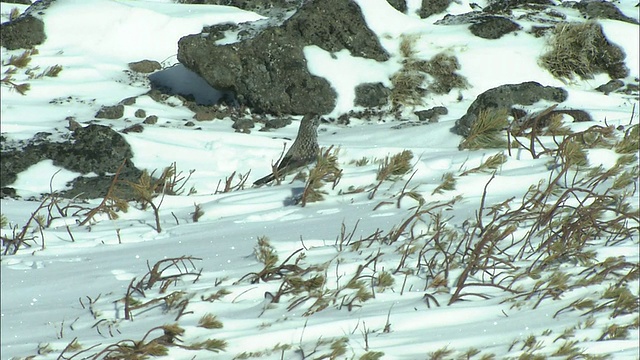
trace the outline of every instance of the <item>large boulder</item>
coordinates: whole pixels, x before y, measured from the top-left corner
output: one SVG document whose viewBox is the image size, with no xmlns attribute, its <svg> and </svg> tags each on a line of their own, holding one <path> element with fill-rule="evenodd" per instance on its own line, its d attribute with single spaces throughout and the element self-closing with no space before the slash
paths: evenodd
<svg viewBox="0 0 640 360">
<path fill-rule="evenodd" d="M 186 36 L 179 41 L 178 60 L 188 68 L 198 74 L 217 90 L 234 92 L 239 104 L 248 106 L 255 112 L 278 114 L 305 114 L 311 112 L 323 114 L 331 111 L 335 107 L 336 93 L 325 79 L 313 75 L 309 72 L 303 50 L 305 46 L 315 45 L 331 53 L 346 49 L 353 55 L 383 61 L 390 57 L 380 44 L 377 37 L 368 27 L 357 4 L 349 0 L 310 0 L 300 7 L 297 12 L 278 26 L 271 26 L 263 30 L 258 28 L 242 29 L 228 24 L 207 28 L 200 34 Z M 218 40 L 223 39 L 228 30 L 237 31 L 243 39 L 235 43 L 219 44 Z"/>
<path fill-rule="evenodd" d="M 541 100 L 545 100 L 558 103 L 566 100 L 568 96 L 568 92 L 563 88 L 548 86 L 544 86 L 536 82 L 526 82 L 518 84 L 509 84 L 490 89 L 479 95 L 476 99 L 470 106 L 464 116 L 457 120 L 452 132 L 462 136 L 468 136 L 471 127 L 480 112 L 490 108 L 499 109 L 503 108 L 509 110 L 515 105 L 521 105 L 525 106 L 532 105 Z"/>
</svg>

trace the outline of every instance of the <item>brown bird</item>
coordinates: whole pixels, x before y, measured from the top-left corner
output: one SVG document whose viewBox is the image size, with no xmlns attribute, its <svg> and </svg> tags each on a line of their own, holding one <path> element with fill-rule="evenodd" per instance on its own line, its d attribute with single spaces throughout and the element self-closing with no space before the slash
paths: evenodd
<svg viewBox="0 0 640 360">
<path fill-rule="evenodd" d="M 317 129 L 320 122 L 320 116 L 316 114 L 307 114 L 302 118 L 296 139 L 281 160 L 277 165 L 277 172 L 278 176 L 283 176 L 292 172 L 315 161 L 319 150 L 317 139 Z M 260 186 L 275 180 L 275 174 L 272 173 L 254 182 L 254 186 Z"/>
</svg>

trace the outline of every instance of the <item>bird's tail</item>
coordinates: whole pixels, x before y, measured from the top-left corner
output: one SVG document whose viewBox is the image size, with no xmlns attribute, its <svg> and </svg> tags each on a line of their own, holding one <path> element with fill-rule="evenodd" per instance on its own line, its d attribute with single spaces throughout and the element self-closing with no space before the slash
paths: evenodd
<svg viewBox="0 0 640 360">
<path fill-rule="evenodd" d="M 255 186 L 261 186 L 270 182 L 274 180 L 275 178 L 274 174 L 273 173 L 257 180 L 252 184 Z"/>
</svg>

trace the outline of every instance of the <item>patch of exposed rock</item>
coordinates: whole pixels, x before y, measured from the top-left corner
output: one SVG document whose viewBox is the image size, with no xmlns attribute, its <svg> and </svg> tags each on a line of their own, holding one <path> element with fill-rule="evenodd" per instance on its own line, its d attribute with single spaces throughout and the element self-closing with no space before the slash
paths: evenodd
<svg viewBox="0 0 640 360">
<path fill-rule="evenodd" d="M 639 24 L 637 20 L 623 14 L 616 6 L 613 2 L 597 0 L 583 0 L 573 6 L 583 14 L 589 18 L 602 18 L 606 19 L 617 20 L 634 24 Z"/>
<path fill-rule="evenodd" d="M 379 82 L 377 83 L 363 83 L 355 87 L 355 96 L 354 105 L 358 106 L 367 107 L 379 107 L 387 105 L 389 102 L 389 97 L 391 90 Z"/>
<path fill-rule="evenodd" d="M 41 18 L 47 8 L 58 0 L 39 0 L 32 3 L 29 1 L 16 1 L 14 3 L 31 4 L 17 19 L 0 24 L 0 46 L 12 50 L 21 48 L 25 49 L 32 48 L 43 43 L 46 39 L 46 35 L 44 29 L 44 23 Z"/>
<path fill-rule="evenodd" d="M 426 18 L 432 15 L 442 13 L 446 11 L 452 0 L 422 0 L 421 6 L 418 11 L 419 18 Z"/>
<path fill-rule="evenodd" d="M 44 30 L 44 22 L 38 18 L 28 15 L 24 16 L 21 16 L 12 21 L 7 22 L 0 24 L 0 32 L 2 35 L 0 38 L 0 46 L 7 48 L 8 50 L 23 49 L 28 49 L 41 44 L 45 41 L 46 37 Z"/>
<path fill-rule="evenodd" d="M 511 32 L 521 29 L 520 25 L 506 17 L 487 14 L 477 11 L 467 13 L 458 15 L 447 15 L 442 19 L 435 22 L 438 25 L 454 25 L 469 24 L 469 30 L 476 36 L 487 39 L 497 39 Z"/>
<path fill-rule="evenodd" d="M 520 8 L 539 9 L 543 8 L 547 5 L 553 5 L 553 2 L 549 0 L 490 0 L 488 4 L 483 8 L 483 12 L 492 14 L 501 13 L 510 14 L 512 9 Z"/>
<path fill-rule="evenodd" d="M 55 165 L 84 175 L 71 182 L 71 190 L 64 191 L 61 195 L 66 197 L 95 198 L 103 197 L 107 191 L 115 173 L 123 162 L 127 160 L 119 179 L 124 180 L 136 181 L 142 173 L 132 165 L 131 160 L 133 155 L 129 145 L 120 134 L 108 127 L 100 125 L 90 125 L 86 127 L 79 127 L 74 130 L 70 139 L 63 142 L 50 142 L 48 133 L 39 133 L 25 144 L 9 144 L 6 139 L 2 138 L 2 161 L 0 165 L 0 186 L 4 193 L 12 193 L 6 188 L 16 181 L 18 174 L 43 160 L 50 159 Z M 125 191 L 122 196 L 128 196 Z"/>
<path fill-rule="evenodd" d="M 476 99 L 470 106 L 464 116 L 457 120 L 455 126 L 451 129 L 454 133 L 467 137 L 473 123 L 481 111 L 491 108 L 499 109 L 504 108 L 510 110 L 515 105 L 519 105 L 528 106 L 542 100 L 558 103 L 565 101 L 568 96 L 567 91 L 563 88 L 548 86 L 544 86 L 536 82 L 526 82 L 518 84 L 509 84 L 490 89 L 479 95 Z"/>
<path fill-rule="evenodd" d="M 244 105 L 259 113 L 285 114 L 328 113 L 335 107 L 336 94 L 329 82 L 322 78 L 310 74 L 303 51 L 305 46 L 315 45 L 329 52 L 335 52 L 346 49 L 354 56 L 384 61 L 390 57 L 381 46 L 376 35 L 368 28 L 356 2 L 341 0 L 313 0 L 307 2 L 294 14 L 280 25 L 259 29 L 260 24 L 247 28 L 224 25 L 205 28 L 201 34 L 186 36 L 179 41 L 178 60 L 188 68 L 198 74 L 216 89 L 233 92 L 239 104 Z M 239 42 L 228 44 L 218 44 L 228 30 L 239 31 Z"/>
<path fill-rule="evenodd" d="M 387 0 L 388 3 L 393 7 L 400 12 L 405 13 L 407 12 L 407 8 L 406 1 L 404 0 Z"/>
<path fill-rule="evenodd" d="M 298 7 L 301 1 L 297 0 L 180 0 L 180 3 L 185 4 L 199 4 L 216 5 L 233 6 L 245 10 L 255 12 L 259 14 L 267 14 L 274 10 L 279 11 L 286 10 L 284 11 L 292 10 Z"/>
</svg>

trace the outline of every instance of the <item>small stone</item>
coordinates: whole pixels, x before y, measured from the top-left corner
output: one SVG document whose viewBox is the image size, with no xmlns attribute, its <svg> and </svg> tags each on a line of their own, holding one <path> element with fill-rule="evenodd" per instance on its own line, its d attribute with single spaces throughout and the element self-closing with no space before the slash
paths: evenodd
<svg viewBox="0 0 640 360">
<path fill-rule="evenodd" d="M 214 112 L 205 110 L 200 110 L 195 113 L 195 114 L 193 118 L 198 121 L 210 121 L 215 119 L 216 117 Z"/>
<path fill-rule="evenodd" d="M 601 85 L 594 89 L 596 90 L 605 94 L 605 95 L 609 95 L 611 93 L 624 86 L 624 82 L 621 80 L 617 79 L 609 81 L 605 84 Z"/>
<path fill-rule="evenodd" d="M 520 29 L 521 27 L 517 24 L 509 19 L 498 16 L 487 16 L 482 18 L 476 23 L 469 26 L 469 30 L 476 36 L 487 39 L 497 39 L 509 33 Z"/>
<path fill-rule="evenodd" d="M 119 104 L 123 105 L 128 106 L 134 105 L 136 102 L 136 97 L 128 97 L 130 98 L 126 98 L 120 101 Z"/>
<path fill-rule="evenodd" d="M 156 124 L 158 120 L 158 117 L 155 115 L 150 115 L 142 122 L 145 124 Z"/>
<path fill-rule="evenodd" d="M 416 111 L 414 114 L 417 115 L 420 121 L 437 122 L 440 116 L 448 114 L 448 108 L 441 106 L 437 106 L 427 110 Z"/>
<path fill-rule="evenodd" d="M 142 133 L 144 129 L 144 127 L 140 124 L 137 124 L 130 126 L 122 130 L 122 132 L 126 134 L 131 133 Z"/>
<path fill-rule="evenodd" d="M 145 110 L 141 109 L 138 109 L 134 114 L 135 117 L 140 118 L 144 118 L 146 117 L 146 113 Z"/>
<path fill-rule="evenodd" d="M 124 105 L 120 104 L 121 105 L 108 106 L 104 106 L 97 112 L 95 116 L 96 118 L 113 119 L 117 119 L 123 117 L 124 113 Z"/>
<path fill-rule="evenodd" d="M 255 123 L 252 119 L 248 119 L 242 118 L 241 119 L 237 119 L 232 126 L 236 131 L 236 132 L 249 133 L 250 133 L 250 129 L 255 127 Z"/>
<path fill-rule="evenodd" d="M 131 70 L 140 73 L 151 73 L 162 68 L 161 64 L 159 62 L 151 60 L 140 60 L 142 61 L 132 62 L 128 64 L 128 65 Z"/>
</svg>

